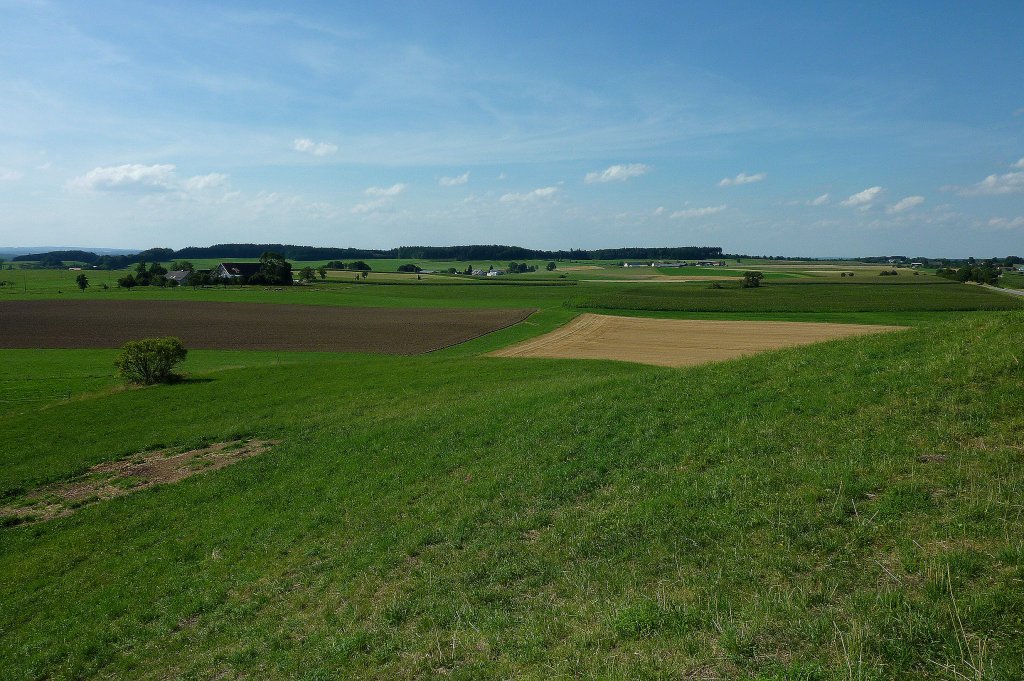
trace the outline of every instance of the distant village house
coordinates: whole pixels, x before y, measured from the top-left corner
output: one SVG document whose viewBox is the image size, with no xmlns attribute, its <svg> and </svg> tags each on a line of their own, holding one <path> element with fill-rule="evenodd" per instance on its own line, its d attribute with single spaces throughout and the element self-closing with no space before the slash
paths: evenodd
<svg viewBox="0 0 1024 681">
<path fill-rule="evenodd" d="M 210 275 L 215 279 L 226 279 L 249 278 L 259 273 L 261 268 L 261 263 L 257 262 L 222 262 Z"/>
</svg>

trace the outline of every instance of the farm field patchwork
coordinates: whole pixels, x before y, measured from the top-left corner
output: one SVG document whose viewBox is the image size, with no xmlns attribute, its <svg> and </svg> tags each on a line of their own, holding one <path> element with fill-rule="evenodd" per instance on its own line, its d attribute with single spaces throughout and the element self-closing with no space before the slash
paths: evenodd
<svg viewBox="0 0 1024 681">
<path fill-rule="evenodd" d="M 1011 681 L 1024 675 L 1024 554 L 1021 550 L 1021 348 L 1024 317 L 1019 313 L 982 313 L 911 329 L 780 350 L 731 362 L 678 369 L 608 361 L 581 372 L 579 362 L 465 357 L 442 353 L 409 357 L 311 353 L 308 361 L 223 368 L 197 381 L 97 393 L 0 416 L 0 499 L 5 505 L 149 452 L 181 452 L 242 440 L 280 442 L 270 450 L 216 470 L 85 506 L 64 517 L 0 528 L 0 666 L 11 679 L 104 677 L 113 678 L 331 678 L 520 677 L 902 679 L 962 678 L 983 665 L 988 679 Z M 72 363 L 104 363 L 103 351 L 1 351 L 0 358 L 32 356 L 35 372 L 47 376 Z M 190 359 L 212 367 L 230 353 L 198 349 Z"/>
<path fill-rule="evenodd" d="M 735 358 L 763 351 L 867 334 L 898 330 L 904 327 L 869 325 L 756 321 L 679 320 L 583 314 L 565 326 L 542 336 L 490 353 L 493 357 L 532 357 L 574 359 L 608 359 L 674 367 L 687 366 Z"/>
<path fill-rule="evenodd" d="M 415 354 L 440 349 L 510 326 L 530 316 L 532 309 L 501 309 L 349 308 L 341 307 L 169 301 L 50 300 L 46 301 L 0 301 L 0 348 L 111 348 L 141 337 L 178 336 L 191 348 L 221 349 L 355 351 L 395 354 Z"/>
</svg>

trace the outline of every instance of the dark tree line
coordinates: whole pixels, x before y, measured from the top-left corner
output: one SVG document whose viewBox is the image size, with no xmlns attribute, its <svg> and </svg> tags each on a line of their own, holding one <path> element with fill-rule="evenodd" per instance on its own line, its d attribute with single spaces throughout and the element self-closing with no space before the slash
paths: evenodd
<svg viewBox="0 0 1024 681">
<path fill-rule="evenodd" d="M 331 260 L 383 258 L 396 258 L 414 260 L 497 261 L 513 261 L 537 259 L 552 260 L 564 260 L 693 259 L 717 258 L 722 256 L 722 247 L 696 247 L 621 248 L 589 250 L 538 250 L 506 245 L 426 246 L 406 246 L 384 250 L 375 250 L 270 244 L 219 244 L 206 247 L 187 247 L 182 249 L 154 248 L 132 255 L 99 255 L 85 251 L 62 251 L 16 256 L 15 261 L 36 261 L 49 257 L 59 261 L 66 260 L 82 262 L 104 269 L 124 269 L 140 261 L 164 261 L 187 258 L 257 258 L 266 252 L 276 252 L 291 260 Z"/>
<path fill-rule="evenodd" d="M 941 268 L 935 273 L 941 277 L 962 282 L 974 282 L 991 285 L 998 285 L 999 277 L 1001 273 L 999 269 L 990 265 L 976 266 L 967 265 L 957 269 L 949 268 Z"/>
</svg>

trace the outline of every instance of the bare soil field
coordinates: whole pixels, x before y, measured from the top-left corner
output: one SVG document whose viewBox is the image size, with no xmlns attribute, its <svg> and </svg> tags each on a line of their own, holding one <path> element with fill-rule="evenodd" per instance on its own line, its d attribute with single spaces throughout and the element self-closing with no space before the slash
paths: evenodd
<svg viewBox="0 0 1024 681">
<path fill-rule="evenodd" d="M 0 301 L 0 348 L 116 348 L 128 341 L 147 337 L 178 336 L 188 348 L 209 349 L 284 350 L 345 352 L 356 351 L 395 354 L 417 354 L 448 347 L 518 323 L 534 312 L 529 309 L 446 309 L 334 307 L 275 304 L 168 301 L 80 301 L 46 300 L 42 301 Z"/>
<path fill-rule="evenodd" d="M 658 319 L 585 314 L 553 332 L 489 354 L 498 357 L 531 357 L 581 359 L 608 359 L 674 367 L 687 366 L 735 358 L 768 350 L 873 333 L 898 330 L 905 327 L 824 323 L 688 320 Z"/>
</svg>

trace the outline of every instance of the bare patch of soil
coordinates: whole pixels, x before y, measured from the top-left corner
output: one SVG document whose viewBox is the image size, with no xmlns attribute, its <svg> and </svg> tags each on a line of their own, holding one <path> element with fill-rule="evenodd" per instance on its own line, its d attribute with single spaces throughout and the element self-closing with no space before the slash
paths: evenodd
<svg viewBox="0 0 1024 681">
<path fill-rule="evenodd" d="M 408 355 L 418 354 L 448 347 L 518 323 L 531 315 L 533 309 L 487 309 L 371 308 L 276 304 L 169 301 L 94 300 L 47 300 L 39 301 L 0 301 L 0 348 L 118 348 L 127 341 L 150 337 L 178 336 L 189 349 L 289 350 L 341 352 L 353 351 Z"/>
<path fill-rule="evenodd" d="M 168 450 L 159 450 L 136 455 L 127 459 L 99 464 L 90 468 L 86 473 L 70 480 L 40 487 L 0 507 L 0 524 L 9 525 L 47 520 L 67 516 L 88 505 L 150 488 L 160 484 L 172 484 L 197 474 L 220 469 L 237 462 L 264 453 L 277 441 L 250 440 L 218 443 L 201 448 L 178 453 Z"/>
<path fill-rule="evenodd" d="M 659 319 L 590 314 L 582 314 L 566 325 L 547 334 L 489 354 L 498 357 L 533 357 L 578 359 L 607 359 L 676 367 L 725 360 L 769 350 L 853 336 L 898 330 L 904 327 L 867 325 L 820 323 Z"/>
</svg>

